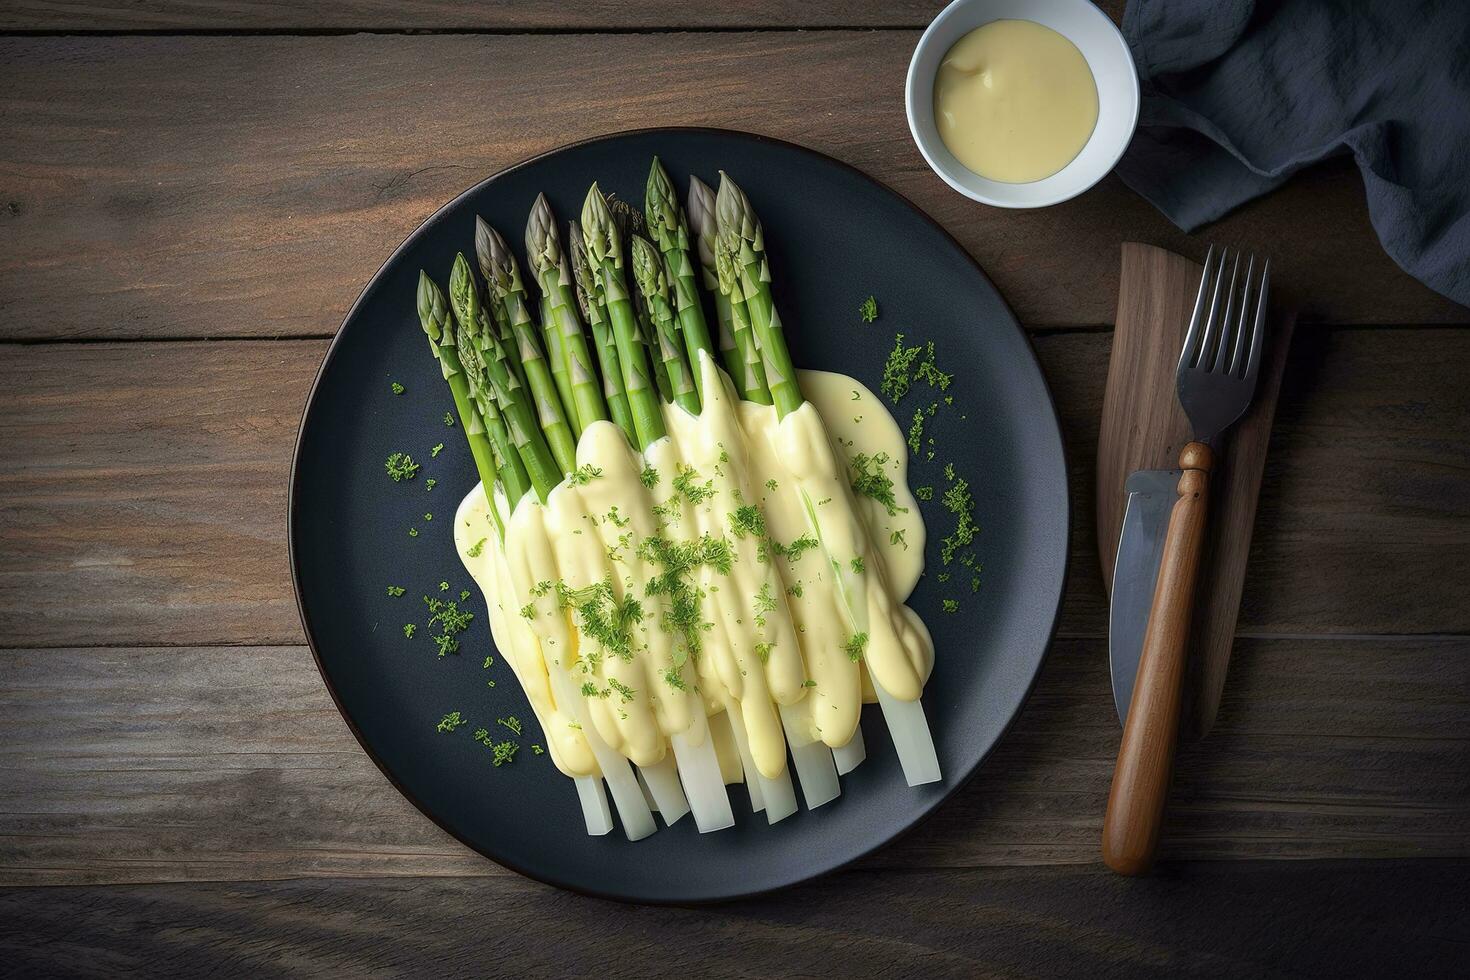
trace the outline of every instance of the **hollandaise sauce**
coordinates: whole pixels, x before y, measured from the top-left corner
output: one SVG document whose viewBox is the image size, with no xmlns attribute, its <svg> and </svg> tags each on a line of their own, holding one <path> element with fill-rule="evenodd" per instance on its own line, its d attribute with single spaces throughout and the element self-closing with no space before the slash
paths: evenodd
<svg viewBox="0 0 1470 980">
<path fill-rule="evenodd" d="M 1011 19 L 992 21 L 968 33 L 952 46 L 940 64 L 934 87 L 934 116 L 942 141 L 961 164 L 982 177 L 1010 183 L 1032 182 L 1051 176 L 1071 162 L 1088 142 L 1098 119 L 1098 89 L 1084 56 L 1069 39 L 1049 28 L 1030 21 Z"/>
<path fill-rule="evenodd" d="M 926 529 L 907 483 L 905 438 L 878 398 L 861 383 L 837 373 L 799 372 L 807 403 L 778 421 L 775 408 L 739 399 L 712 360 L 700 354 L 705 396 L 699 416 L 671 403 L 662 407 L 668 435 L 639 454 L 613 423 L 587 425 L 576 447 L 577 470 L 542 501 L 528 493 L 509 514 L 502 494 L 489 501 L 479 485 L 460 503 L 455 526 L 456 550 L 486 597 L 495 644 L 523 686 L 557 768 L 575 780 L 590 834 L 612 829 L 609 794 L 630 840 L 653 833 L 655 809 L 668 824 L 691 812 L 702 833 L 734 823 L 726 785 L 743 781 L 753 807 L 773 823 L 796 811 L 792 768 L 810 808 L 839 794 L 838 778 L 864 757 L 859 721 L 864 703 L 879 703 L 910 785 L 938 780 L 938 763 L 919 699 L 934 662 L 930 633 L 905 602 L 922 572 Z M 503 541 L 490 518 L 493 505 L 504 518 Z"/>
</svg>

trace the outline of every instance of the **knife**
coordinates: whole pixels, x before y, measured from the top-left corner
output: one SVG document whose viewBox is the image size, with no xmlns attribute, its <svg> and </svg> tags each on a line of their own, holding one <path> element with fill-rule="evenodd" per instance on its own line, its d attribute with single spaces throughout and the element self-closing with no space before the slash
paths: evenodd
<svg viewBox="0 0 1470 980">
<path fill-rule="evenodd" d="M 1172 504 L 1177 498 L 1176 488 L 1183 471 L 1177 470 L 1139 470 L 1130 475 L 1125 482 L 1126 506 L 1115 563 L 1109 623 L 1109 655 L 1113 693 L 1120 724 L 1125 724 L 1142 651 Z"/>
</svg>

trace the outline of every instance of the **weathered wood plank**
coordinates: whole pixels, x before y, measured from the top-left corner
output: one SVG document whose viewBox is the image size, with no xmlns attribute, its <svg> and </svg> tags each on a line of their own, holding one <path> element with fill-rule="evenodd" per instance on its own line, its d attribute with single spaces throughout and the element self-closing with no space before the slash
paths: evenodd
<svg viewBox="0 0 1470 980">
<path fill-rule="evenodd" d="M 900 873 L 845 872 L 777 895 L 706 909 L 627 907 L 560 892 L 520 879 L 353 880 L 10 890 L 0 894 L 0 913 L 18 929 L 0 945 L 20 975 L 419 975 L 461 971 L 500 976 L 752 977 L 768 976 L 1087 977 L 1462 976 L 1463 940 L 1470 921 L 1464 887 L 1466 864 L 1380 863 L 1364 866 L 1308 862 L 1284 866 L 1199 864 L 1153 880 L 1127 880 L 1095 869 L 1029 869 Z"/>
<path fill-rule="evenodd" d="M 0 476 L 0 553 L 0 646 L 297 643 L 301 635 L 289 583 L 285 537 L 286 478 L 299 411 L 326 344 L 320 341 L 12 346 L 0 352 L 0 390 L 7 392 L 7 410 L 0 414 L 0 443 L 13 465 Z M 1470 394 L 1458 368 L 1470 357 L 1470 330 L 1303 331 L 1284 388 L 1264 484 L 1239 627 L 1245 633 L 1449 633 L 1470 630 L 1470 580 Z M 1093 533 L 1093 462 L 1109 335 L 1080 332 L 1040 336 L 1036 345 L 1056 395 L 1071 456 L 1074 511 L 1073 556 L 1062 630 L 1069 635 L 1103 635 L 1105 607 Z"/>
<path fill-rule="evenodd" d="M 0 884 L 81 883 L 364 875 L 491 875 L 505 872 L 468 851 L 412 808 L 374 768 L 337 715 L 304 647 L 0 651 Z M 1166 859 L 1464 857 L 1470 848 L 1470 639 L 1379 639 L 1352 640 L 1241 640 L 1216 732 L 1182 750 L 1164 849 Z M 1018 722 L 970 785 L 914 833 L 863 863 L 867 868 L 962 867 L 1094 863 L 1119 728 L 1112 707 L 1103 641 L 1060 640 Z"/>
<path fill-rule="evenodd" d="M 146 4 L 71 0 L 13 0 L 0 15 L 0 31 L 147 31 L 198 30 L 245 31 L 338 30 L 537 31 L 664 30 L 865 27 L 923 28 L 944 5 L 942 0 L 748 0 L 733 4 L 670 3 L 663 0 L 497 0 L 468 4 L 447 0 L 337 0 L 304 4 L 254 0 L 155 0 Z M 1116 15 L 1122 6 L 1121 0 L 1112 0 L 1104 6 Z"/>
<path fill-rule="evenodd" d="M 949 190 L 924 165 L 908 134 L 900 94 L 915 31 L 639 35 L 9 38 L 0 45 L 0 338 L 327 336 L 382 259 L 429 214 L 464 188 L 516 161 L 575 139 L 652 124 L 722 125 L 796 140 L 851 162 L 901 191 L 952 230 L 994 278 L 1024 323 L 1095 326 L 1111 322 L 1117 290 L 1118 242 L 1136 239 L 1196 255 L 1204 250 L 1113 177 L 1072 203 L 1029 213 L 979 207 Z M 1368 220 L 1360 180 L 1347 162 L 1336 162 L 1299 176 L 1287 190 L 1246 206 L 1207 232 L 1212 239 L 1271 247 L 1281 283 L 1305 298 L 1310 319 L 1359 323 L 1464 322 L 1470 314 L 1398 271 L 1377 244 Z"/>
</svg>

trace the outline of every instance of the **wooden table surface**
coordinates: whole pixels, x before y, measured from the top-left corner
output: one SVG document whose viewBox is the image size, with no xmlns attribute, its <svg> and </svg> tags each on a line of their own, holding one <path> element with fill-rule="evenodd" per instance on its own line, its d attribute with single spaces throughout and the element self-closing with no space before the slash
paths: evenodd
<svg viewBox="0 0 1470 980">
<path fill-rule="evenodd" d="M 555 0 L 270 2 L 9 0 L 0 17 L 0 512 L 0 962 L 24 974 L 121 972 L 547 974 L 1272 975 L 1453 973 L 1467 962 L 1470 812 L 1470 313 L 1398 271 L 1373 238 L 1359 176 L 1344 160 L 1314 168 L 1205 231 L 1210 239 L 1271 249 L 1281 285 L 1304 309 L 1271 444 L 1231 673 L 1216 731 L 1181 752 L 1161 873 L 1143 881 L 1111 877 L 1097 859 L 1101 818 L 1118 737 L 1106 665 L 1105 606 L 1092 529 L 1093 461 L 1122 240 L 1204 251 L 1113 177 L 1066 205 L 1025 214 L 983 208 L 954 195 L 926 167 L 909 139 L 900 96 L 907 60 L 934 0 L 764 0 L 719 4 Z M 854 164 L 908 196 L 951 230 L 989 272 L 1030 332 L 1058 402 L 1073 463 L 1074 551 L 1059 635 L 1037 688 L 1012 731 L 958 797 L 901 841 L 846 871 L 762 900 L 702 910 L 629 908 L 559 892 L 504 871 L 455 843 L 397 794 L 360 749 L 333 708 L 304 645 L 285 561 L 286 469 L 307 388 L 348 304 L 390 251 L 444 200 L 518 159 L 589 135 L 652 124 L 711 124 L 790 138 Z"/>
</svg>

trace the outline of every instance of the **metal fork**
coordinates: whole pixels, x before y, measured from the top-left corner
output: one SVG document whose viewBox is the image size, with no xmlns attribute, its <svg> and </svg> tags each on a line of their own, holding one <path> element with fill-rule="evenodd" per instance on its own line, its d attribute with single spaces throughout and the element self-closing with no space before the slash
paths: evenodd
<svg viewBox="0 0 1470 980">
<path fill-rule="evenodd" d="M 1209 249 L 1193 311 L 1176 372 L 1177 395 L 1193 429 L 1194 439 L 1180 451 L 1177 499 L 1171 512 L 1135 682 L 1109 799 L 1101 849 L 1107 866 L 1123 874 L 1140 874 L 1150 867 L 1157 846 L 1177 738 L 1187 642 L 1200 559 L 1204 549 L 1209 480 L 1219 436 L 1247 410 L 1254 395 L 1264 347 L 1269 289 L 1269 259 L 1256 279 L 1256 258 L 1250 255 L 1241 278 L 1241 254 Z"/>
</svg>

